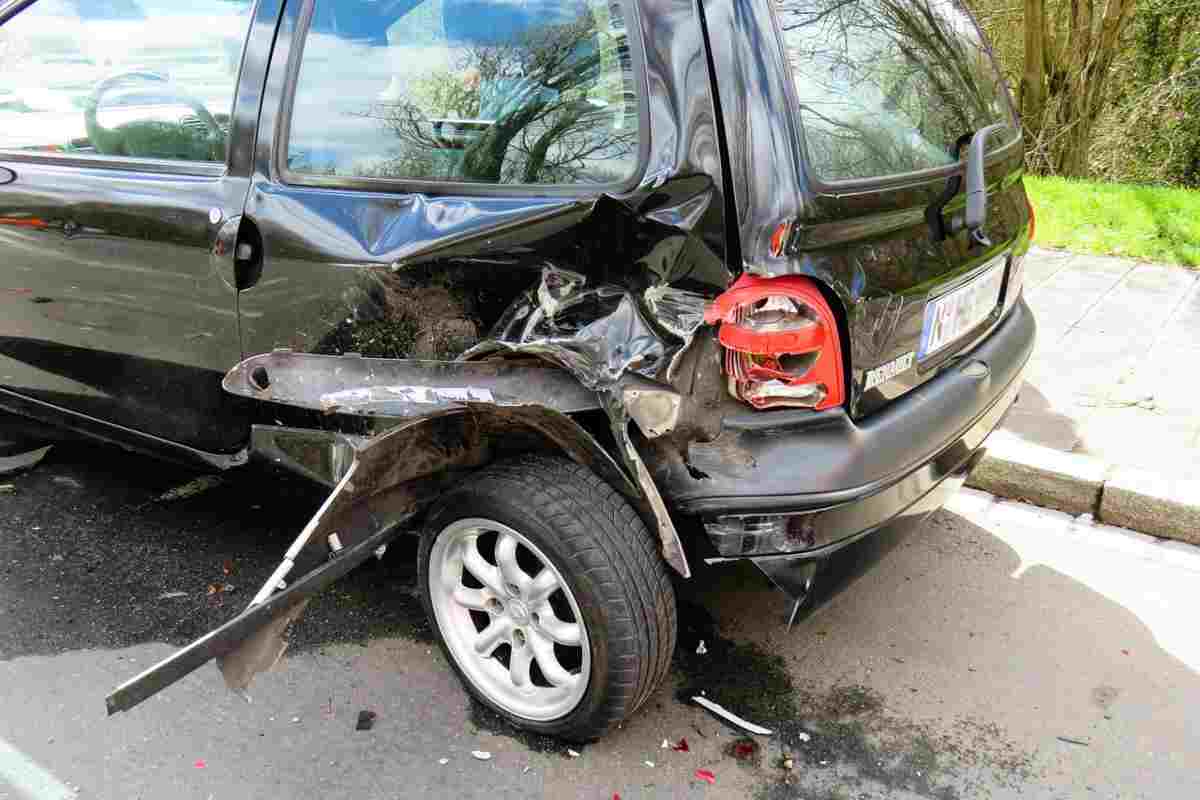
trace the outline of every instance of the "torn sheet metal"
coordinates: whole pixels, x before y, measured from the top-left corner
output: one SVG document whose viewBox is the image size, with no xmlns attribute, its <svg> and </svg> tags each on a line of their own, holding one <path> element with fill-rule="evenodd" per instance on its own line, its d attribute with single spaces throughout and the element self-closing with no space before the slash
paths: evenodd
<svg viewBox="0 0 1200 800">
<path fill-rule="evenodd" d="M 440 491 L 439 481 L 449 469 L 478 467 L 479 451 L 470 416 L 452 410 L 396 428 L 364 443 L 346 440 L 355 457 L 333 491 L 293 543 L 246 610 L 237 617 L 114 690 L 106 699 L 109 713 L 128 710 L 216 657 L 229 688 L 244 690 L 255 675 L 276 663 L 286 647 L 285 633 L 288 623 L 299 616 L 307 599 L 351 570 L 400 533 L 403 524 Z M 328 544 L 335 532 L 342 548 L 334 554 Z"/>
<path fill-rule="evenodd" d="M 563 366 L 587 387 L 598 390 L 611 389 L 624 375 L 632 374 L 653 380 L 666 381 L 671 362 L 685 349 L 703 322 L 704 296 L 694 292 L 653 285 L 639 296 L 633 290 L 614 284 L 590 285 L 583 275 L 545 263 L 537 286 L 517 297 L 493 329 L 489 337 L 463 354 L 464 361 L 502 352 L 543 356 Z"/>
<path fill-rule="evenodd" d="M 286 351 L 276 351 L 250 357 L 228 372 L 222 385 L 231 394 L 323 412 L 375 416 L 406 417 L 424 416 L 436 410 L 471 403 L 486 403 L 502 406 L 539 405 L 564 414 L 600 408 L 596 395 L 569 375 L 540 360 L 472 362 L 374 358 L 304 354 Z"/>
</svg>

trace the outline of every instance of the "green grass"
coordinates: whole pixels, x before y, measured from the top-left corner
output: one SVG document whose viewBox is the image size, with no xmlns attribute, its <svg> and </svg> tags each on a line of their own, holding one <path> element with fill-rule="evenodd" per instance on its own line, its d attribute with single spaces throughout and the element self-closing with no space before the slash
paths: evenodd
<svg viewBox="0 0 1200 800">
<path fill-rule="evenodd" d="M 1043 246 L 1200 267 L 1200 191 L 1160 187 L 1028 176 L 1024 181 L 1036 212 L 1035 242 Z"/>
</svg>

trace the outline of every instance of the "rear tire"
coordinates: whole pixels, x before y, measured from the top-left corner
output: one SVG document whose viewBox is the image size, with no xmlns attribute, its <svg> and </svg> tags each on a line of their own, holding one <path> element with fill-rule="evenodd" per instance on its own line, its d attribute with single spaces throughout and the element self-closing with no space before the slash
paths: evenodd
<svg viewBox="0 0 1200 800">
<path fill-rule="evenodd" d="M 422 599 L 447 659 L 474 697 L 521 728 L 576 741 L 593 740 L 633 713 L 666 676 L 675 643 L 677 622 L 674 591 L 656 541 L 634 510 L 614 489 L 587 468 L 562 458 L 529 454 L 489 466 L 440 498 L 430 513 L 421 543 L 418 565 Z"/>
</svg>

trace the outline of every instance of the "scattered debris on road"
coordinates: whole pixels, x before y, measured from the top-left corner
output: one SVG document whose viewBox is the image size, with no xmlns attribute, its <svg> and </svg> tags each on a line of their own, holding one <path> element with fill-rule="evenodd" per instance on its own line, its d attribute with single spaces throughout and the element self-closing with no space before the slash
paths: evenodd
<svg viewBox="0 0 1200 800">
<path fill-rule="evenodd" d="M 1056 736 L 1057 739 L 1063 742 L 1085 747 L 1090 746 L 1090 743 L 1084 740 L 1074 738 L 1065 736 Z"/>
<path fill-rule="evenodd" d="M 704 655 L 708 652 L 705 641 L 701 639 L 696 649 L 696 655 Z"/>
<path fill-rule="evenodd" d="M 757 735 L 770 735 L 773 731 L 750 722 L 734 714 L 718 704 L 699 695 L 694 695 L 691 700 L 725 721 L 749 733 Z"/>
<path fill-rule="evenodd" d="M 0 493 L 15 493 L 16 489 L 13 484 L 2 484 L 0 487 Z"/>
<path fill-rule="evenodd" d="M 573 758 L 578 758 L 581 754 L 577 751 L 573 749 L 568 749 L 567 752 L 568 757 Z"/>
<path fill-rule="evenodd" d="M 476 759 L 482 761 L 486 761 L 492 759 L 492 754 L 488 751 L 475 750 L 470 753 Z"/>
<path fill-rule="evenodd" d="M 672 746 L 668 739 L 664 738 L 661 743 L 660 749 L 668 749 L 672 747 Z"/>
<path fill-rule="evenodd" d="M 155 500 L 160 503 L 172 502 L 191 498 L 208 491 L 222 484 L 225 480 L 219 475 L 205 475 L 162 493 Z"/>
<path fill-rule="evenodd" d="M 714 773 L 705 769 L 697 769 L 695 772 L 695 777 L 711 785 L 716 784 L 716 777 Z"/>
<path fill-rule="evenodd" d="M 366 731 L 371 730 L 378 716 L 376 712 L 369 710 L 361 710 L 358 715 L 355 730 L 360 731 Z"/>
<path fill-rule="evenodd" d="M 727 747 L 727 753 L 738 761 L 749 762 L 755 761 L 759 755 L 760 749 L 758 743 L 754 740 L 748 737 L 744 737 L 732 741 Z"/>
<path fill-rule="evenodd" d="M 202 759 L 197 759 L 194 763 L 194 768 L 198 769 L 202 769 L 206 767 L 206 762 Z"/>
<path fill-rule="evenodd" d="M 689 752 L 690 749 L 686 739 L 681 737 L 679 741 L 671 747 L 675 752 Z"/>
<path fill-rule="evenodd" d="M 449 763 L 449 759 L 444 757 L 438 760 L 439 765 L 445 766 L 445 765 Z"/>
<path fill-rule="evenodd" d="M 46 446 L 37 449 L 9 456 L 0 456 L 0 475 L 6 475 L 29 469 L 37 465 L 50 450 L 52 446 Z"/>
<path fill-rule="evenodd" d="M 648 760 L 644 760 L 644 765 L 650 768 L 654 768 L 656 766 L 655 762 Z"/>
<path fill-rule="evenodd" d="M 183 598 L 188 596 L 186 592 L 180 591 L 170 591 L 159 595 L 157 599 L 160 600 L 165 600 Z"/>
</svg>

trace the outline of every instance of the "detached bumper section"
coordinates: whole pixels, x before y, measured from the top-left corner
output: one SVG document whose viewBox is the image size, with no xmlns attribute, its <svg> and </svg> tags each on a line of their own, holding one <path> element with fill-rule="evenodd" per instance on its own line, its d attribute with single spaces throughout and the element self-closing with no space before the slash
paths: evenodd
<svg viewBox="0 0 1200 800">
<path fill-rule="evenodd" d="M 690 446 L 687 465 L 673 464 L 658 476 L 665 493 L 681 512 L 699 517 L 720 557 L 709 561 L 751 559 L 769 575 L 795 569 L 799 563 L 821 558 L 890 523 L 934 511 L 962 482 L 983 453 L 981 445 L 1010 409 L 1022 386 L 1024 369 L 1033 349 L 1037 326 L 1028 307 L 1022 299 L 989 337 L 937 377 L 867 419 L 855 422 L 841 409 L 803 416 L 789 412 L 760 412 L 726 420 L 721 435 L 715 441 Z"/>
</svg>

